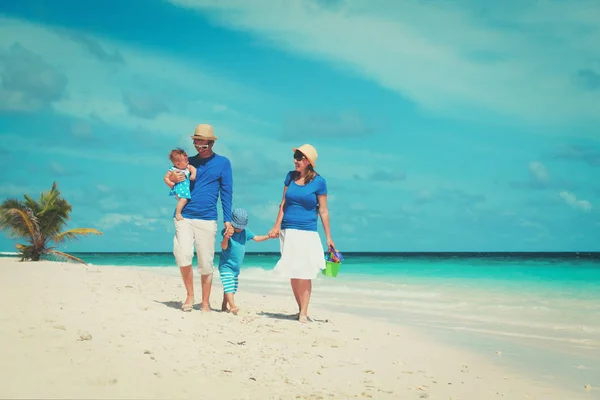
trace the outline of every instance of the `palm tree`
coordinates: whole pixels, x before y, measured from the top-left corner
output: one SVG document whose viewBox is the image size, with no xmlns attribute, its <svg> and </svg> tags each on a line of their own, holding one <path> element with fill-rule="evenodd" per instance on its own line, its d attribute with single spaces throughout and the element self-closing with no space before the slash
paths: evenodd
<svg viewBox="0 0 600 400">
<path fill-rule="evenodd" d="M 25 200 L 7 199 L 0 205 L 0 231 L 8 230 L 11 238 L 19 238 L 27 240 L 28 244 L 17 244 L 16 247 L 20 254 L 21 261 L 26 260 L 39 261 L 42 255 L 52 255 L 56 257 L 79 262 L 86 264 L 83 260 L 71 255 L 57 250 L 50 244 L 60 245 L 67 241 L 77 240 L 78 236 L 91 234 L 102 235 L 101 231 L 91 228 L 75 228 L 62 232 L 69 217 L 72 207 L 65 199 L 61 198 L 56 182 L 54 182 L 51 190 L 41 194 L 39 200 L 35 200 L 24 194 Z"/>
</svg>

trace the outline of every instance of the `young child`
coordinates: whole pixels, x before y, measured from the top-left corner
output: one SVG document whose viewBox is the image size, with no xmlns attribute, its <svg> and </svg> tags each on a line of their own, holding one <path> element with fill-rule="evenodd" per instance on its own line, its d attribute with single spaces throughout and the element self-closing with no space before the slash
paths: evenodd
<svg viewBox="0 0 600 400">
<path fill-rule="evenodd" d="M 222 250 L 219 263 L 219 271 L 224 290 L 222 306 L 222 311 L 229 311 L 235 315 L 240 311 L 234 302 L 234 295 L 237 291 L 238 287 L 238 279 L 241 267 L 245 254 L 245 250 L 246 242 L 252 240 L 258 242 L 262 242 L 269 239 L 268 235 L 257 236 L 246 228 L 248 221 L 248 215 L 246 209 L 238 208 L 232 211 L 232 219 L 231 223 L 234 228 L 234 233 L 230 236 L 226 235 L 225 230 L 221 231 L 224 236 L 221 245 Z"/>
<path fill-rule="evenodd" d="M 190 188 L 190 181 L 196 179 L 196 168 L 189 163 L 187 153 L 182 149 L 178 148 L 171 151 L 169 155 L 169 158 L 173 164 L 164 176 L 164 181 L 171 189 L 169 195 L 178 198 L 175 214 L 175 217 L 178 221 L 183 219 L 181 212 L 191 197 Z M 186 179 L 178 183 L 174 183 L 169 180 L 169 175 L 173 172 L 179 172 L 185 174 Z"/>
</svg>

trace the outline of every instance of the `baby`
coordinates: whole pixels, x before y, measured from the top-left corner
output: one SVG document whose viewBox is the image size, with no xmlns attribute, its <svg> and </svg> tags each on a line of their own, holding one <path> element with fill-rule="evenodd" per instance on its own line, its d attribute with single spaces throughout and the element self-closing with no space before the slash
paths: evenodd
<svg viewBox="0 0 600 400">
<path fill-rule="evenodd" d="M 222 251 L 220 255 L 219 270 L 224 292 L 222 306 L 222 311 L 229 311 L 236 316 L 239 311 L 234 302 L 234 294 L 237 293 L 240 270 L 245 254 L 246 242 L 252 240 L 258 242 L 262 242 L 269 239 L 268 235 L 257 236 L 246 228 L 248 221 L 248 215 L 246 209 L 238 208 L 232 211 L 231 223 L 234 228 L 234 235 L 228 236 L 223 229 L 222 233 L 224 236 L 221 245 Z"/>
<path fill-rule="evenodd" d="M 182 149 L 178 148 L 171 151 L 169 155 L 169 158 L 173 164 L 165 174 L 164 181 L 171 189 L 169 195 L 176 197 L 178 201 L 177 203 L 175 215 L 176 220 L 183 220 L 181 212 L 191 197 L 190 188 L 190 181 L 196 179 L 196 168 L 189 163 L 187 153 Z M 169 176 L 172 172 L 179 172 L 184 174 L 186 179 L 178 183 L 174 183 L 170 181 Z"/>
</svg>

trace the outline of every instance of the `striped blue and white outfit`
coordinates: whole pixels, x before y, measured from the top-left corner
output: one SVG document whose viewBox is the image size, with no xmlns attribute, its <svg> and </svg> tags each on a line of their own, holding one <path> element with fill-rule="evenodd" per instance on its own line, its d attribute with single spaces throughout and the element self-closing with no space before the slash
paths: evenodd
<svg viewBox="0 0 600 400">
<path fill-rule="evenodd" d="M 221 252 L 219 264 L 219 271 L 221 280 L 223 285 L 224 293 L 236 293 L 238 288 L 239 275 L 241 266 L 245 255 L 246 242 L 250 241 L 255 235 L 249 229 L 245 229 L 240 232 L 234 232 L 229 241 L 227 249 Z M 222 234 L 223 235 L 225 231 L 223 229 Z"/>
</svg>

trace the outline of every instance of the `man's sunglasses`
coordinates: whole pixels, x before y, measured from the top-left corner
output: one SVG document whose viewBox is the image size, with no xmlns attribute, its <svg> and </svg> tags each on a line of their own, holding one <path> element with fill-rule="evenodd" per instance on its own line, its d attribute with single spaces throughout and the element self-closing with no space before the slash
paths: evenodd
<svg viewBox="0 0 600 400">
<path fill-rule="evenodd" d="M 305 155 L 299 152 L 295 152 L 297 153 L 294 153 L 294 159 L 298 161 L 303 161 L 301 160 L 306 159 Z"/>
<path fill-rule="evenodd" d="M 200 149 L 205 150 L 209 148 L 210 146 L 206 144 L 204 145 L 200 145 L 194 144 L 194 145 L 196 149 Z"/>
</svg>

